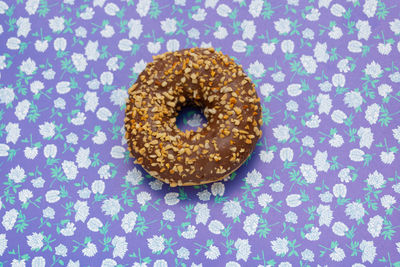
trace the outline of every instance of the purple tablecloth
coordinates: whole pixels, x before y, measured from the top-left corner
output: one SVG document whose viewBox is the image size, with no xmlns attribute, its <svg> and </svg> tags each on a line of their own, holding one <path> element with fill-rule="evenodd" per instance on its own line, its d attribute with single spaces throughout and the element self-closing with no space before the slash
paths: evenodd
<svg viewBox="0 0 400 267">
<path fill-rule="evenodd" d="M 398 150 L 400 139 L 400 6 L 397 1 L 381 0 L 296 0 L 278 1 L 256 0 L 177 0 L 173 1 L 149 0 L 56 0 L 1 0 L 0 5 L 0 266 L 156 266 L 400 266 L 400 175 Z M 154 54 L 196 46 L 213 47 L 235 58 L 255 83 L 263 108 L 263 136 L 249 160 L 225 181 L 197 187 L 171 188 L 151 177 L 129 157 L 124 136 L 123 119 L 127 90 Z M 183 119 L 185 126 L 197 127 L 201 122 L 201 116 L 188 113 Z"/>
</svg>

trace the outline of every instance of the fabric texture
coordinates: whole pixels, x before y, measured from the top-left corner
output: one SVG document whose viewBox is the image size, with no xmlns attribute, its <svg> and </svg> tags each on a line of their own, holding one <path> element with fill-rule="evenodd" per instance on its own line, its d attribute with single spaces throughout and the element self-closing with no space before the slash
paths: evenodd
<svg viewBox="0 0 400 267">
<path fill-rule="evenodd" d="M 400 266 L 400 171 L 399 167 L 400 119 L 400 4 L 395 0 L 296 0 L 278 1 L 256 0 L 174 0 L 57 0 L 1 0 L 0 8 L 0 266 L 264 266 Z M 128 89 L 155 54 L 198 46 L 213 47 L 233 57 L 246 71 L 256 85 L 263 109 L 263 137 L 246 163 L 225 181 L 196 187 L 172 188 L 151 177 L 128 155 L 123 125 L 125 103 Z M 200 115 L 189 112 L 181 119 L 185 127 L 196 127 L 205 122 Z"/>
</svg>

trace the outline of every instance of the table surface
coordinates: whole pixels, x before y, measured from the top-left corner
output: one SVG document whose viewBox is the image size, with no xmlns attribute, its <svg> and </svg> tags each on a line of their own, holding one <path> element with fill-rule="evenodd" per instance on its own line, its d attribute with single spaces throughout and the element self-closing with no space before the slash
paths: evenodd
<svg viewBox="0 0 400 267">
<path fill-rule="evenodd" d="M 264 0 L 177 0 L 173 1 L 149 0 L 95 0 L 91 1 L 67 0 L 1 0 L 0 5 L 0 266 L 152 266 L 352 266 L 400 266 L 400 177 L 398 172 L 400 132 L 400 41 L 400 6 L 397 1 L 381 0 L 307 0 L 268 1 Z M 246 71 L 256 85 L 263 108 L 263 136 L 249 160 L 227 180 L 199 187 L 171 188 L 151 177 L 128 156 L 123 126 L 124 106 L 128 88 L 155 54 L 196 46 L 213 47 L 233 57 Z M 184 125 L 195 127 L 201 123 L 201 117 L 188 112 L 183 119 Z"/>
</svg>

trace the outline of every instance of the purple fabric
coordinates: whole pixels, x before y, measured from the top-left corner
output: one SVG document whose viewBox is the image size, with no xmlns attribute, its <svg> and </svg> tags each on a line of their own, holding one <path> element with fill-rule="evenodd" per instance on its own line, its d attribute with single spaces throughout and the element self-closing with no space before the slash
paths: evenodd
<svg viewBox="0 0 400 267">
<path fill-rule="evenodd" d="M 0 2 L 0 265 L 11 266 L 334 266 L 400 266 L 399 207 L 400 184 L 398 150 L 400 140 L 399 3 L 387 0 L 299 1 L 234 0 L 116 1 L 107 0 L 77 1 L 18 0 Z M 263 136 L 248 161 L 225 181 L 203 186 L 172 188 L 152 178 L 129 157 L 124 136 L 124 108 L 128 90 L 153 55 L 195 46 L 213 47 L 235 58 L 255 83 L 263 108 Z M 205 119 L 189 111 L 182 116 L 181 126 L 197 128 Z"/>
</svg>

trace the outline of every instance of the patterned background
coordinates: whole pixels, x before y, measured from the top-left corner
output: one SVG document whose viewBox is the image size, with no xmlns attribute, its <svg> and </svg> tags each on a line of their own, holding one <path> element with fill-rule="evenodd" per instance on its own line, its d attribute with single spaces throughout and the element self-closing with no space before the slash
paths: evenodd
<svg viewBox="0 0 400 267">
<path fill-rule="evenodd" d="M 400 60 L 400 8 L 397 1 L 381 0 L 296 0 L 278 1 L 256 0 L 174 0 L 62 0 L 2 0 L 0 7 L 0 266 L 168 266 L 296 266 L 400 266 L 400 260 L 400 177 L 398 173 L 400 132 Z M 189 188 L 171 188 L 148 176 L 140 166 L 134 165 L 127 152 L 123 126 L 124 106 L 128 88 L 155 54 L 194 46 L 213 47 L 235 58 L 253 80 L 262 99 L 264 134 L 250 160 L 226 181 Z M 189 114 L 182 121 L 194 128 L 202 122 L 198 115 Z"/>
</svg>

